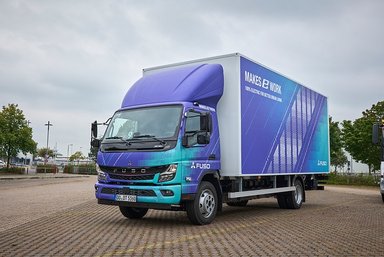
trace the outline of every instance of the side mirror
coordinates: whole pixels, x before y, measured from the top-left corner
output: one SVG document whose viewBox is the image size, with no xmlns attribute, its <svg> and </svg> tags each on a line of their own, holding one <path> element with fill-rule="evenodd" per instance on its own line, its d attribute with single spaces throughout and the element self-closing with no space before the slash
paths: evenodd
<svg viewBox="0 0 384 257">
<path fill-rule="evenodd" d="M 189 147 L 188 142 L 188 136 L 186 135 L 185 134 L 182 138 L 182 146 L 187 147 Z"/>
<path fill-rule="evenodd" d="M 98 130 L 98 126 L 97 121 L 94 121 L 91 125 L 91 130 L 93 138 L 97 138 Z"/>
<path fill-rule="evenodd" d="M 210 138 L 208 134 L 201 134 L 203 135 L 198 135 L 197 138 L 197 143 L 200 144 L 209 144 L 210 142 Z"/>
<path fill-rule="evenodd" d="M 200 130 L 203 131 L 207 132 L 211 132 L 212 128 L 212 118 L 209 112 L 205 112 L 207 113 L 202 113 L 200 117 Z"/>
<path fill-rule="evenodd" d="M 100 146 L 100 139 L 94 139 L 91 141 L 91 145 L 93 148 L 97 148 L 97 150 Z"/>
<path fill-rule="evenodd" d="M 372 128 L 372 143 L 375 144 L 379 144 L 379 124 L 377 123 L 375 123 Z"/>
<path fill-rule="evenodd" d="M 197 143 L 197 144 L 202 145 L 206 145 L 210 143 L 210 137 L 208 133 L 204 133 L 204 134 L 197 135 L 194 142 L 190 142 L 193 141 L 193 136 L 184 135 L 182 139 L 182 145 L 187 148 L 192 146 L 193 143 L 193 145 Z"/>
</svg>

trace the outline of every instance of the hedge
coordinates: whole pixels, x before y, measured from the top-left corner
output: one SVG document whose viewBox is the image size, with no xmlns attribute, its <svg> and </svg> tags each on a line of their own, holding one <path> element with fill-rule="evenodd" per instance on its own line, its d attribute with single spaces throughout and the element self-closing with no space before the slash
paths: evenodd
<svg viewBox="0 0 384 257">
<path fill-rule="evenodd" d="M 4 168 L 0 169 L 0 174 L 25 174 L 25 168 L 23 167 L 11 167 L 7 169 L 5 166 Z"/>
<path fill-rule="evenodd" d="M 79 165 L 66 165 L 64 168 L 64 173 L 73 174 L 82 174 L 95 175 L 97 174 L 95 164 L 81 164 Z"/>
<path fill-rule="evenodd" d="M 326 182 L 327 184 L 346 185 L 352 185 L 371 186 L 378 186 L 378 178 L 372 175 L 364 174 L 340 174 L 330 173 L 327 181 Z"/>
<path fill-rule="evenodd" d="M 36 168 L 36 173 L 57 173 L 58 171 L 58 167 L 55 165 L 49 164 L 45 164 L 47 165 L 38 165 Z"/>
</svg>

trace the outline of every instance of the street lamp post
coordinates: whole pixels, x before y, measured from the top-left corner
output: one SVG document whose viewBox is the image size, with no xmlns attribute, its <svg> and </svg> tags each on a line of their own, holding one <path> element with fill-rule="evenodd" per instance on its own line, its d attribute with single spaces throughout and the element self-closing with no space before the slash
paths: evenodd
<svg viewBox="0 0 384 257">
<path fill-rule="evenodd" d="M 71 153 L 72 151 L 73 144 L 68 144 L 67 151 L 67 164 L 69 164 L 70 153 L 69 149 L 71 145 Z"/>
<path fill-rule="evenodd" d="M 47 126 L 47 141 L 46 152 L 45 165 L 46 165 L 48 158 L 48 154 L 49 138 L 49 127 L 54 125 L 48 121 L 48 123 L 44 125 Z M 46 170 L 45 171 L 46 173 Z"/>
</svg>

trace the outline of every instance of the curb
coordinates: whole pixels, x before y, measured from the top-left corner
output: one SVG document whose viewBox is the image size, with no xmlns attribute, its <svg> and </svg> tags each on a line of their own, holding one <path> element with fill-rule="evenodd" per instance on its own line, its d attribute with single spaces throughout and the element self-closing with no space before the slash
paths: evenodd
<svg viewBox="0 0 384 257">
<path fill-rule="evenodd" d="M 24 180 L 31 179 L 54 179 L 73 178 L 83 178 L 93 176 L 91 175 L 60 175 L 54 176 L 56 175 L 50 176 L 31 175 L 22 175 L 18 176 L 10 175 L 2 175 L 4 176 L 0 176 L 0 180 L 19 180 L 26 179 Z"/>
</svg>

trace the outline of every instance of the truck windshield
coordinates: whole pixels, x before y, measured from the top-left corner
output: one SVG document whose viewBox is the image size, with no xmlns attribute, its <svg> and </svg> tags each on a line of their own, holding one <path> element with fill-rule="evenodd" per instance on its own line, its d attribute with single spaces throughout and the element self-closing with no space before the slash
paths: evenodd
<svg viewBox="0 0 384 257">
<path fill-rule="evenodd" d="M 124 110 L 116 112 L 111 121 L 105 133 L 104 140 L 113 139 L 132 140 L 130 139 L 159 141 L 159 139 L 176 139 L 181 116 L 182 109 L 182 105 L 174 105 L 172 106 L 168 106 L 150 107 Z"/>
</svg>

